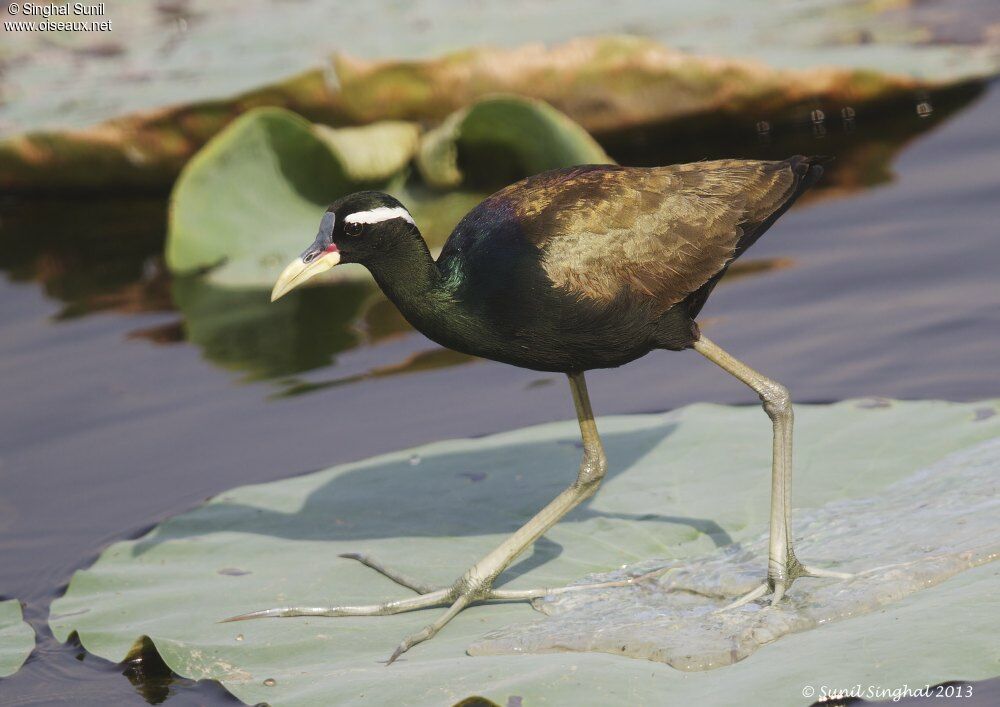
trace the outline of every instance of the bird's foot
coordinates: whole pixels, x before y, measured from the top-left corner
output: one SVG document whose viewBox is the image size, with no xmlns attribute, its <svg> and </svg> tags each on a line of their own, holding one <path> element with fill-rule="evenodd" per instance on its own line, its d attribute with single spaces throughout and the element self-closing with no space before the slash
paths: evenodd
<svg viewBox="0 0 1000 707">
<path fill-rule="evenodd" d="M 369 555 L 358 553 L 347 553 L 340 557 L 357 560 L 395 582 L 416 592 L 416 597 L 367 605 L 348 605 L 325 607 L 281 607 L 251 612 L 223 619 L 220 623 L 262 618 L 274 618 L 312 616 L 332 617 L 353 616 L 382 616 L 447 605 L 447 610 L 436 620 L 420 631 L 404 638 L 385 664 L 391 664 L 401 655 L 414 646 L 433 637 L 452 619 L 470 604 L 489 601 L 530 601 L 537 598 L 576 591 L 624 586 L 639 583 L 662 574 L 666 570 L 659 570 L 615 581 L 570 585 L 562 587 L 521 590 L 493 589 L 491 580 L 472 581 L 466 573 L 452 587 L 436 588 L 387 567 Z"/>
<path fill-rule="evenodd" d="M 802 577 L 823 578 L 831 578 L 845 580 L 856 576 L 852 574 L 817 568 L 802 564 L 790 551 L 786 563 L 771 562 L 767 579 L 755 588 L 717 611 L 722 612 L 739 607 L 765 596 L 771 593 L 770 604 L 773 606 L 782 599 L 795 580 Z"/>
</svg>

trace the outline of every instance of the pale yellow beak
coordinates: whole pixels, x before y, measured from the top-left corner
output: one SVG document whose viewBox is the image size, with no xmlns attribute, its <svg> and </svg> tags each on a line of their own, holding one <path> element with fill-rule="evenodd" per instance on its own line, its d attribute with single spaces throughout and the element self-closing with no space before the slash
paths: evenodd
<svg viewBox="0 0 1000 707">
<path fill-rule="evenodd" d="M 321 254 L 307 263 L 300 257 L 292 261 L 281 273 L 271 293 L 271 302 L 275 301 L 308 280 L 321 273 L 329 270 L 340 262 L 341 257 L 339 251 L 328 251 Z"/>
</svg>

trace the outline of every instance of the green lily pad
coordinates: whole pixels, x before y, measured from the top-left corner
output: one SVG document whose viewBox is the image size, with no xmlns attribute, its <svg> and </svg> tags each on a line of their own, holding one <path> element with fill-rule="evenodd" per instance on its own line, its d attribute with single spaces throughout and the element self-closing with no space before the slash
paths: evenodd
<svg viewBox="0 0 1000 707">
<path fill-rule="evenodd" d="M 733 695 L 751 695 L 759 704 L 801 704 L 805 685 L 922 685 L 954 678 L 979 679 L 995 675 L 995 634 L 983 619 L 997 610 L 997 567 L 983 564 L 869 614 L 784 637 L 744 661 L 715 671 L 685 673 L 662 663 L 592 652 L 467 656 L 467 647 L 509 625 L 531 620 L 551 621 L 522 603 L 467 609 L 432 640 L 413 649 L 389 669 L 382 663 L 402 637 L 426 625 L 438 610 L 386 617 L 304 618 L 217 624 L 218 619 L 244 611 L 289 604 L 365 603 L 409 594 L 369 569 L 337 554 L 361 550 L 429 583 L 447 585 L 573 480 L 579 455 L 577 426 L 568 420 L 478 439 L 445 441 L 267 484 L 237 488 L 184 515 L 169 520 L 138 540 L 116 543 L 89 569 L 75 573 L 65 596 L 53 603 L 50 625 L 59 641 L 76 632 L 85 649 L 116 662 L 136 653 L 145 635 L 171 668 L 185 677 L 217 679 L 244 702 L 295 705 L 351 703 L 441 705 L 479 694 L 500 704 L 519 696 L 528 704 L 659 703 L 667 693 L 678 702 L 730 702 Z M 528 555 L 502 575 L 498 583 L 509 588 L 555 586 L 651 558 L 687 560 L 756 540 L 767 526 L 771 425 L 758 407 L 696 405 L 666 414 L 599 418 L 611 465 L 608 479 L 596 495 L 548 532 Z M 877 400 L 797 406 L 796 507 L 805 511 L 879 497 L 884 490 L 949 456 L 1000 436 L 996 403 L 900 402 Z M 809 557 L 819 564 L 873 561 L 875 547 L 868 557 Z M 909 515 L 895 511 L 885 522 L 905 530 Z"/>
<path fill-rule="evenodd" d="M 368 60 L 339 54 L 334 61 L 340 91 L 338 107 L 356 123 L 388 119 L 443 121 L 450 114 L 492 94 L 513 94 L 541 100 L 564 113 L 600 140 L 641 128 L 661 130 L 660 140 L 670 139 L 677 128 L 698 133 L 701 140 L 719 140 L 746 129 L 748 119 L 792 123 L 808 118 L 811 108 L 821 108 L 835 116 L 845 105 L 872 115 L 893 102 L 913 106 L 913 98 L 961 82 L 923 74 L 893 73 L 861 65 L 855 68 L 842 52 L 839 61 L 830 61 L 831 49 L 823 48 L 821 65 L 802 68 L 810 63 L 795 55 L 778 64 L 731 56 L 728 52 L 688 53 L 642 36 L 583 37 L 547 47 L 531 44 L 514 48 L 477 47 L 423 60 Z M 935 53 L 931 50 L 920 49 L 919 56 Z"/>
<path fill-rule="evenodd" d="M 427 58 L 413 59 L 466 41 L 422 41 L 409 27 L 392 38 L 392 59 L 352 34 L 352 54 L 249 91 L 245 51 L 236 60 L 217 49 L 233 36 L 246 43 L 247 32 L 232 33 L 232 13 L 213 15 L 212 23 L 226 22 L 226 30 L 212 41 L 214 59 L 240 64 L 214 73 L 200 65 L 196 73 L 208 81 L 192 87 L 189 70 L 168 70 L 167 56 L 148 52 L 149 40 L 127 32 L 128 44 L 141 48 L 142 58 L 127 53 L 88 62 L 88 70 L 68 84 L 63 77 L 78 70 L 79 55 L 55 49 L 48 33 L 13 33 L 9 37 L 41 42 L 44 47 L 23 48 L 3 64 L 15 98 L 0 106 L 0 188 L 32 192 L 124 192 L 168 189 L 190 155 L 240 114 L 263 105 L 288 108 L 313 121 L 342 127 L 396 118 L 434 124 L 475 101 L 500 92 L 541 99 L 570 116 L 609 147 L 608 140 L 626 135 L 664 162 L 676 161 L 676 153 L 663 151 L 663 142 L 710 144 L 742 134 L 755 121 L 797 126 L 815 109 L 833 117 L 847 106 L 866 120 L 891 104 L 908 107 L 947 87 L 995 75 L 999 66 L 996 44 L 976 2 L 964 13 L 915 10 L 911 19 L 903 6 L 890 9 L 857 2 L 846 12 L 840 0 L 812 1 L 807 9 L 791 3 L 711 3 L 697 10 L 678 1 L 656 4 L 657 21 L 646 27 L 649 11 L 642 11 L 643 37 L 592 35 L 630 26 L 618 5 L 601 8 L 615 17 L 609 25 L 591 12 L 574 11 L 579 32 L 564 23 L 538 22 L 536 39 L 564 42 L 547 47 L 535 43 L 519 29 L 515 41 L 529 44 L 510 48 L 512 33 L 499 31 L 504 41 Z M 250 73 L 260 81 L 275 80 L 274 66 L 306 68 L 298 39 L 301 27 L 325 27 L 325 22 L 296 22 L 294 55 Z M 267 56 L 276 25 L 290 21 L 289 8 L 282 8 L 279 18 L 253 22 L 248 32 L 266 31 L 267 41 L 253 42 L 257 59 Z M 388 25 L 368 23 L 369 40 L 382 46 Z M 142 82 L 117 80 L 153 57 L 157 66 L 139 70 Z M 33 95 L 31 101 L 18 94 L 16 74 Z M 963 33 L 981 40 L 952 42 Z M 158 21 L 147 28 L 163 38 Z M 652 142 L 636 129 L 658 133 Z M 204 64 L 204 51 L 188 54 Z M 168 107 L 133 112 L 142 105 Z M 429 25 L 446 32 L 438 17 Z M 544 11 L 559 14 L 554 3 Z"/>
<path fill-rule="evenodd" d="M 26 660 L 34 648 L 35 642 L 34 632 L 30 625 L 23 621 L 22 611 L 20 602 L 14 599 L 4 601 L 0 601 L 0 678 L 9 676 L 16 672 Z"/>
<path fill-rule="evenodd" d="M 353 12 L 315 0 L 276 4 L 268 0 L 241 0 L 237 14 L 229 3 L 199 1 L 166 7 L 148 3 L 109 3 L 106 19 L 113 19 L 114 32 L 5 32 L 0 54 L 4 69 L 4 101 L 0 106 L 0 136 L 27 130 L 82 127 L 127 113 L 223 97 L 225 107 L 240 107 L 246 96 L 230 96 L 269 83 L 255 98 L 301 112 L 337 111 L 337 87 L 317 59 L 332 48 L 346 46 L 360 58 L 419 57 L 468 46 L 549 45 L 584 35 L 635 33 L 703 55 L 753 57 L 779 67 L 841 65 L 956 79 L 997 68 L 996 10 L 990 2 L 823 0 L 777 3 L 766 0 L 687 2 L 680 0 L 634 0 L 622 3 L 563 0 L 532 4 L 527 14 L 511 13 L 507 7 L 478 4 L 454 8 L 440 0 L 403 7 L 397 0 L 374 0 Z M 288 85 L 283 76 L 313 68 L 308 85 Z M 494 74 L 516 67 L 501 64 Z M 12 15 L 4 20 L 31 20 Z"/>
<path fill-rule="evenodd" d="M 377 183 L 386 181 L 404 170 L 417 150 L 420 133 L 418 126 L 413 123 L 398 121 L 383 121 L 369 126 L 337 129 L 318 124 L 313 127 L 315 134 L 327 143 L 333 152 L 338 155 L 348 178 L 357 183 Z"/>
<path fill-rule="evenodd" d="M 178 274 L 212 267 L 211 278 L 215 283 L 233 286 L 260 286 L 272 282 L 287 262 L 310 242 L 326 204 L 341 196 L 360 189 L 383 186 L 403 169 L 416 147 L 416 127 L 395 122 L 341 131 L 321 129 L 287 110 L 265 107 L 243 115 L 214 138 L 185 166 L 172 193 L 166 254 L 167 265 Z"/>
<path fill-rule="evenodd" d="M 586 132 L 563 114 L 539 101 L 499 97 L 458 112 L 419 143 L 421 172 L 433 186 L 458 187 L 462 181 L 458 157 L 468 152 L 479 161 L 488 155 L 489 175 L 474 174 L 473 184 L 442 194 L 407 176 L 408 165 L 418 150 L 418 129 L 411 123 L 390 121 L 357 128 L 334 129 L 313 124 L 286 110 L 269 108 L 247 112 L 207 144 L 182 171 L 172 195 L 165 260 L 173 272 L 184 274 L 207 269 L 211 283 L 230 287 L 269 288 L 286 263 L 310 243 L 324 209 L 333 199 L 368 187 L 387 190 L 407 204 L 431 247 L 440 247 L 462 216 L 488 194 L 482 183 L 506 183 L 544 170 L 588 162 L 606 162 L 610 159 Z M 336 268 L 326 279 L 369 279 L 362 267 Z"/>
<path fill-rule="evenodd" d="M 586 131 L 562 113 L 541 101 L 513 96 L 483 98 L 467 108 L 455 112 L 442 125 L 426 134 L 422 140 L 417 163 L 424 181 L 435 188 L 453 188 L 470 179 L 477 183 L 503 184 L 559 166 L 594 163 L 609 163 L 613 161 Z"/>
<path fill-rule="evenodd" d="M 724 597 L 743 596 L 759 586 L 768 555 L 768 534 L 762 531 L 756 540 L 722 548 L 697 559 L 648 561 L 586 578 L 588 582 L 605 584 L 600 588 L 537 599 L 534 605 L 552 618 L 504 628 L 469 647 L 470 655 L 562 651 L 599 651 L 664 662 L 683 670 L 712 670 L 732 665 L 787 634 L 870 613 L 964 571 L 984 565 L 1000 556 L 1000 501 L 994 493 L 1000 456 L 1000 438 L 955 453 L 904 480 L 892 484 L 871 498 L 839 500 L 818 509 L 803 509 L 794 517 L 798 532 L 797 555 L 810 563 L 822 557 L 824 566 L 853 574 L 835 581 L 799 581 L 786 599 L 768 609 L 756 603 L 715 614 Z M 622 584 L 635 577 L 646 579 Z"/>
</svg>

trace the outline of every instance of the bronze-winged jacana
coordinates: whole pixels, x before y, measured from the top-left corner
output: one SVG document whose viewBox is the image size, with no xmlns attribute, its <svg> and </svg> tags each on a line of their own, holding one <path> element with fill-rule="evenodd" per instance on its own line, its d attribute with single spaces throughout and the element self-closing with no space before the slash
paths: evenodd
<svg viewBox="0 0 1000 707">
<path fill-rule="evenodd" d="M 596 492 L 607 465 L 585 385 L 585 370 L 620 366 L 657 349 L 694 349 L 756 391 L 774 425 L 769 557 L 766 580 L 729 606 L 737 606 L 772 592 L 776 603 L 798 576 L 850 576 L 806 567 L 795 558 L 790 531 L 792 412 L 788 389 L 746 366 L 701 334 L 695 318 L 729 265 L 757 240 L 822 173 L 821 159 L 798 156 L 782 161 L 725 160 L 652 168 L 591 165 L 555 170 L 524 179 L 487 198 L 460 221 L 435 262 L 406 207 L 392 197 L 378 192 L 358 192 L 334 202 L 323 216 L 315 242 L 284 270 L 273 290 L 272 300 L 340 262 L 358 262 L 368 268 L 383 291 L 414 327 L 439 344 L 466 353 L 535 370 L 561 372 L 568 375 L 583 440 L 583 457 L 576 480 L 544 509 L 447 588 L 426 587 L 362 555 L 349 555 L 419 593 L 419 597 L 366 606 L 277 608 L 245 614 L 229 620 L 263 617 L 386 615 L 434 606 L 450 606 L 437 621 L 401 642 L 389 662 L 414 645 L 429 638 L 472 601 L 527 599 L 594 585 L 520 591 L 492 589 L 496 577 L 571 509 Z"/>
</svg>

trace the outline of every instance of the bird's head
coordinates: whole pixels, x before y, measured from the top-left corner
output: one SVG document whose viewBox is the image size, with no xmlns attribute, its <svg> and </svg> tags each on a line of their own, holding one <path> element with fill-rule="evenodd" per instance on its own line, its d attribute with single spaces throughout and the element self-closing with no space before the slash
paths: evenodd
<svg viewBox="0 0 1000 707">
<path fill-rule="evenodd" d="M 396 198 L 383 193 L 368 191 L 345 196 L 330 205 L 321 220 L 318 233 L 313 243 L 286 267 L 277 280 L 271 295 L 272 302 L 313 277 L 341 263 L 354 262 L 367 265 L 381 253 L 391 249 L 393 244 L 419 235 L 411 215 Z"/>
</svg>

